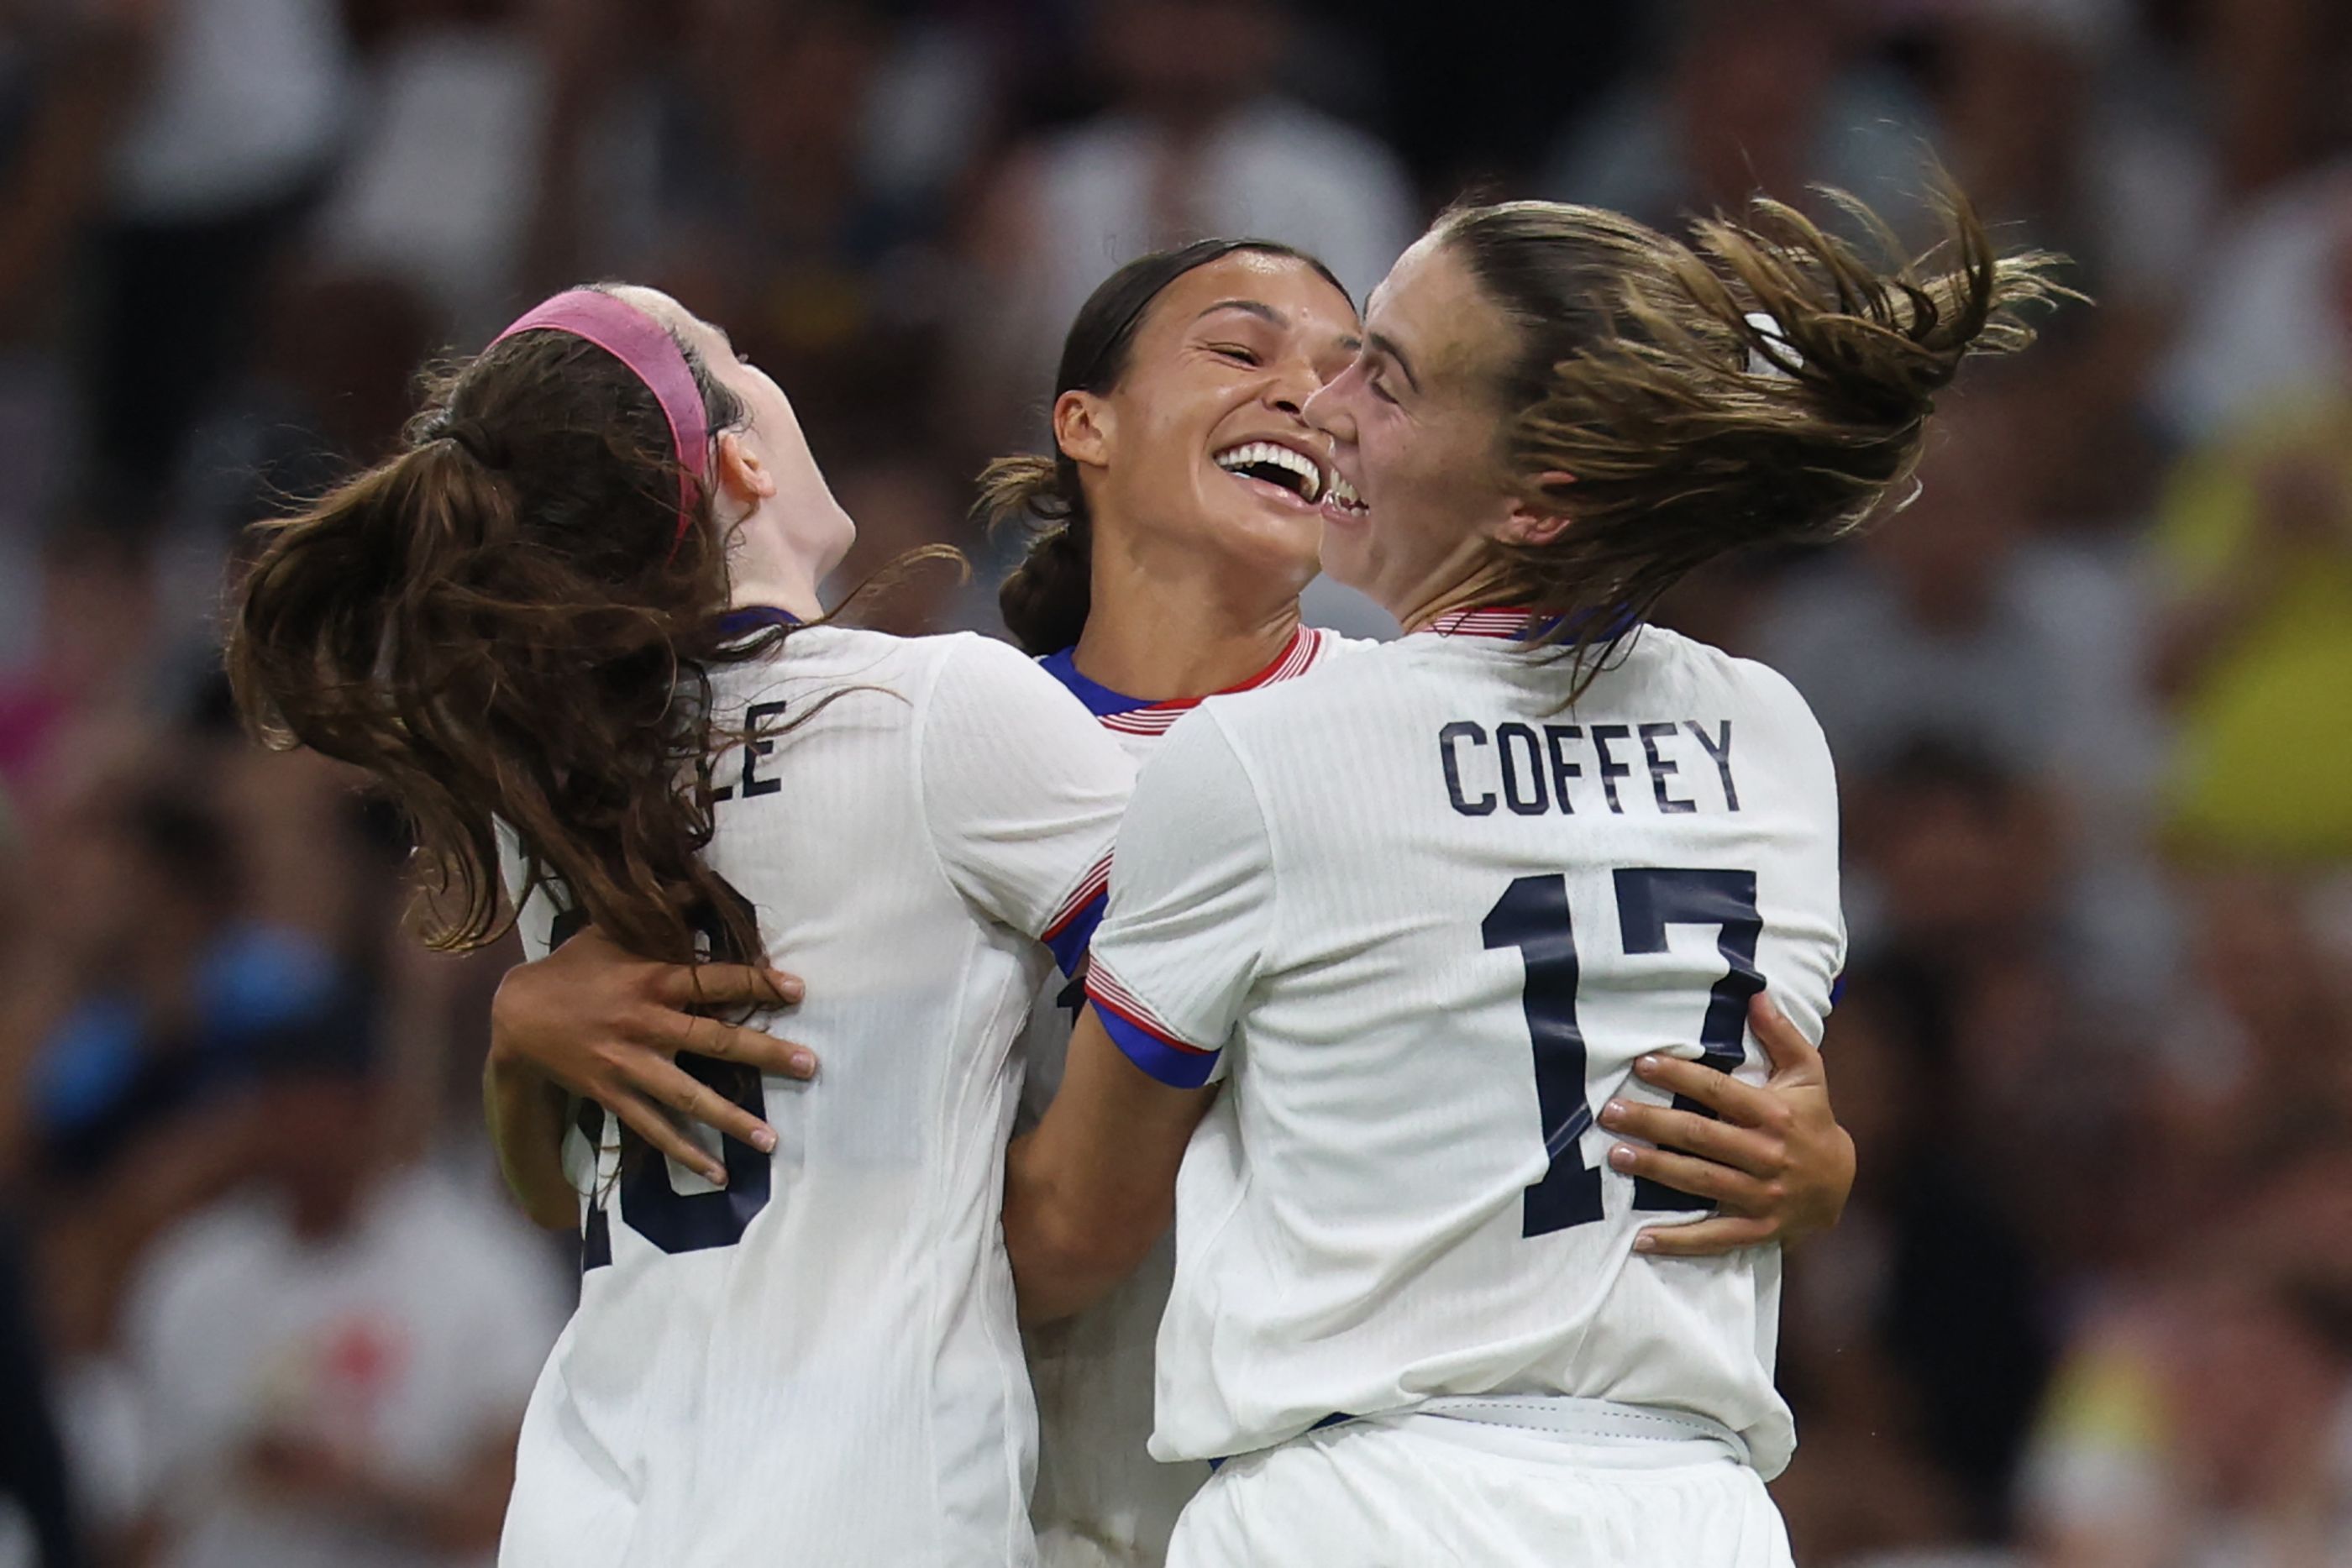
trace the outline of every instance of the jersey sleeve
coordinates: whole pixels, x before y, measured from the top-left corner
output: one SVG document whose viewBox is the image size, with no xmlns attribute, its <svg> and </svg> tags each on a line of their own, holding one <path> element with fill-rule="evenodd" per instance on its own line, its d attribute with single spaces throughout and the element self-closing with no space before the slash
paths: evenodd
<svg viewBox="0 0 2352 1568">
<path fill-rule="evenodd" d="M 1223 1075 L 1222 1051 L 1270 945 L 1276 906 L 1270 835 L 1258 796 L 1225 733 L 1211 714 L 1200 713 L 1177 724 L 1139 776 L 1112 866 L 1110 901 L 1087 975 L 1087 994 L 1108 1034 L 1139 1068 L 1171 1087 L 1198 1087 Z"/>
<path fill-rule="evenodd" d="M 974 636 L 961 638 L 944 659 L 921 715 L 918 744 L 924 811 L 935 849 L 953 886 L 983 914 L 1049 945 L 1065 973 L 1076 974 L 1101 915 L 1111 850 L 1131 787 L 1133 764 L 1078 702 L 1024 655 L 1002 643 Z"/>
</svg>

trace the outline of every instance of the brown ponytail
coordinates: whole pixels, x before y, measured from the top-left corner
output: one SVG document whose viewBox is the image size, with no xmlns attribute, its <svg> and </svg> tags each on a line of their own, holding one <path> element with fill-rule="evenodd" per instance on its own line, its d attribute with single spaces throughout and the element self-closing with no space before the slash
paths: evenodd
<svg viewBox="0 0 2352 1568">
<path fill-rule="evenodd" d="M 1717 217 L 1697 225 L 1696 251 L 1616 214 L 1537 202 L 1459 209 L 1442 216 L 1434 230 L 1520 331 L 1520 350 L 1504 376 L 1504 456 L 1513 486 L 1530 505 L 1566 514 L 1570 523 L 1550 543 L 1507 549 L 1498 595 L 1554 618 L 1551 637 L 1575 646 L 1589 673 L 1670 587 L 1700 564 L 1740 548 L 1829 541 L 1858 527 L 1916 465 L 1933 402 L 1969 355 L 2021 350 L 2035 335 L 2020 308 L 2078 297 L 2052 279 L 2063 259 L 2042 252 L 2000 255 L 1965 196 L 1948 185 L 1937 199 L 1948 238 L 1925 257 L 1880 268 L 1787 204 L 1758 198 L 1743 224 Z M 1858 200 L 1824 193 L 1896 257 L 1891 232 Z"/>
<path fill-rule="evenodd" d="M 981 474 L 973 516 L 990 529 L 1031 517 L 1038 523 L 1024 558 L 1001 586 L 998 602 L 1004 623 L 1023 650 L 1042 656 L 1076 644 L 1089 614 L 1093 525 L 1075 463 L 1057 452 L 1055 455 L 1020 455 L 995 459 Z M 1285 256 L 1308 264 L 1344 295 L 1345 288 L 1322 263 L 1294 247 L 1270 240 L 1214 238 L 1141 256 L 1123 266 L 1098 286 L 1081 308 L 1066 340 L 1056 377 L 1055 398 L 1073 390 L 1107 394 L 1125 374 L 1134 339 L 1152 302 L 1173 282 L 1200 267 L 1240 251 Z"/>
<path fill-rule="evenodd" d="M 631 951 L 677 962 L 694 957 L 698 928 L 740 954 L 761 950 L 752 916 L 698 856 L 712 834 L 711 802 L 699 773 L 714 739 L 710 671 L 767 653 L 782 632 L 731 640 L 719 621 L 729 598 L 723 543 L 700 486 L 688 528 L 677 539 L 680 467 L 664 415 L 646 384 L 612 355 L 577 337 L 537 331 L 509 338 L 436 378 L 397 455 L 348 481 L 297 517 L 257 526 L 258 559 L 235 595 L 226 662 L 240 707 L 265 740 L 306 746 L 371 771 L 414 823 L 433 902 L 431 941 L 447 949 L 478 946 L 500 935 L 498 825 L 512 829 L 523 846 L 527 888 L 547 882 Z M 713 432 L 741 423 L 743 408 L 688 351 Z"/>
<path fill-rule="evenodd" d="M 996 458 L 982 472 L 973 514 L 991 530 L 1017 519 L 1034 518 L 1039 521 L 1023 561 L 1005 579 L 999 591 L 1000 613 L 1007 628 L 1022 649 L 1038 656 L 1075 645 L 1090 611 L 1091 522 L 1077 487 L 1074 465 L 1066 458 L 1023 455 Z"/>
</svg>

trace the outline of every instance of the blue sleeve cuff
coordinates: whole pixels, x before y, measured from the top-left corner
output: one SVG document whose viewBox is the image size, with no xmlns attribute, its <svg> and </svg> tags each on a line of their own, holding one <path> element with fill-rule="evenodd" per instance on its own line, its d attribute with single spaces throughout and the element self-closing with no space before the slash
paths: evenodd
<svg viewBox="0 0 2352 1568">
<path fill-rule="evenodd" d="M 1129 1059 L 1146 1074 L 1164 1084 L 1180 1090 L 1202 1087 L 1213 1073 L 1221 1052 L 1205 1051 L 1179 1042 L 1124 1014 L 1097 996 L 1088 995 L 1105 1031 Z"/>
<path fill-rule="evenodd" d="M 1062 917 L 1043 937 L 1064 977 L 1075 977 L 1084 963 L 1094 935 L 1107 909 L 1108 891 L 1106 886 Z"/>
</svg>

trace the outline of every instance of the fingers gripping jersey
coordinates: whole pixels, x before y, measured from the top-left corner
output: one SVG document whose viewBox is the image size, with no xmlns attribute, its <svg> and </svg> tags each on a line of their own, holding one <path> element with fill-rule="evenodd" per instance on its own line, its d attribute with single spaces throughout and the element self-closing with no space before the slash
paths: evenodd
<svg viewBox="0 0 2352 1568">
<path fill-rule="evenodd" d="M 714 761 L 717 831 L 708 860 L 756 910 L 770 958 L 806 978 L 807 1002 L 767 1024 L 813 1049 L 823 1066 L 813 1085 L 773 1079 L 744 1089 L 780 1135 L 772 1157 L 730 1144 L 724 1191 L 638 1146 L 625 1160 L 609 1117 L 572 1142 L 586 1229 L 581 1302 L 541 1375 L 526 1420 L 500 1563 L 507 1568 L 730 1568 L 760 1562 L 993 1567 L 1035 1561 L 1026 1513 L 1034 1427 L 999 1224 L 1003 1162 L 1018 1088 L 1014 1035 L 1052 964 L 1041 938 L 1082 952 L 1133 768 L 1081 707 L 1017 652 L 975 636 L 908 640 L 820 626 L 793 632 L 773 662 L 721 674 L 722 717 L 750 720 L 756 738 Z M 530 950 L 546 952 L 557 911 L 535 894 L 521 916 Z"/>
<path fill-rule="evenodd" d="M 1701 1207 L 1694 1198 L 1610 1172 L 1593 1113 L 1610 1096 L 1654 1097 L 1629 1071 L 1645 1051 L 1693 1052 L 1758 1082 L 1765 1070 L 1746 1040 L 1746 1004 L 1763 987 L 1816 1039 L 1843 960 L 1833 776 L 1817 726 L 1785 680 L 1670 632 L 1650 630 L 1570 708 L 1565 674 L 1479 618 L 1346 660 L 1311 685 L 1212 701 L 1175 730 L 1143 770 L 1121 837 L 1087 988 L 1108 1031 L 1141 1068 L 1174 1084 L 1231 1080 L 1192 1145 L 1179 1181 L 1175 1284 L 1159 1341 L 1155 1454 L 1171 1458 L 1231 1455 L 1282 1443 L 1330 1414 L 1398 1411 L 1433 1395 L 1564 1394 L 1693 1411 L 1741 1432 L 1767 1477 L 1786 1463 L 1793 1431 L 1771 1382 L 1780 1280 L 1776 1249 L 1692 1262 L 1636 1257 L 1636 1231 Z"/>
</svg>

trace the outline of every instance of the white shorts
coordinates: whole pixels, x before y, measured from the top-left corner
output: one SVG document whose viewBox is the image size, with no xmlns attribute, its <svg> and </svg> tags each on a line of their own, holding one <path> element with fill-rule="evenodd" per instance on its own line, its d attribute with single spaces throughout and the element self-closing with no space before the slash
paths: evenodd
<svg viewBox="0 0 2352 1568">
<path fill-rule="evenodd" d="M 1724 1442 L 1558 1435 L 1423 1414 L 1348 1421 L 1224 1464 L 1181 1516 L 1168 1568 L 1793 1568 L 1785 1527 L 1759 1476 Z"/>
</svg>

